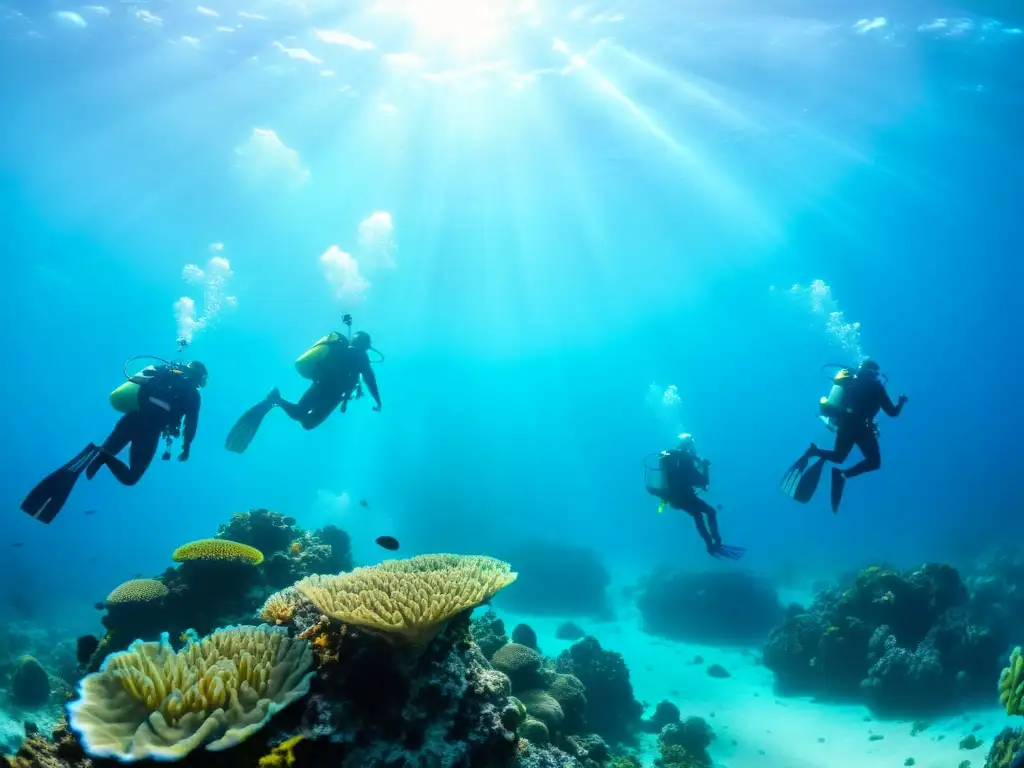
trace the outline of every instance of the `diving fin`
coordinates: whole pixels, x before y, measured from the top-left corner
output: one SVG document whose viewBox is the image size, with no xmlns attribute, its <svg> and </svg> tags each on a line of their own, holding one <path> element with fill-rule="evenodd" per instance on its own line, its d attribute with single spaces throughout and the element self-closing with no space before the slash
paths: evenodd
<svg viewBox="0 0 1024 768">
<path fill-rule="evenodd" d="M 824 458 L 820 458 L 801 474 L 795 484 L 791 493 L 792 498 L 799 503 L 807 503 L 812 499 L 819 484 L 824 467 L 826 462 Z"/>
<path fill-rule="evenodd" d="M 274 407 L 273 401 L 268 398 L 262 401 L 245 412 L 231 429 L 225 441 L 225 448 L 229 451 L 241 454 L 246 450 L 256 434 L 264 418 Z"/>
<path fill-rule="evenodd" d="M 44 524 L 49 524 L 63 508 L 81 474 L 86 468 L 100 453 L 100 449 L 93 443 L 89 443 L 75 458 L 42 480 L 26 497 L 21 504 L 21 509 Z"/>
<path fill-rule="evenodd" d="M 782 478 L 780 484 L 781 489 L 791 497 L 800 478 L 806 470 L 810 459 L 816 448 L 813 442 L 810 447 L 787 469 Z"/>
<path fill-rule="evenodd" d="M 831 475 L 831 505 L 833 513 L 837 515 L 842 499 L 842 497 L 846 482 L 846 478 L 841 469 L 833 467 Z"/>
</svg>

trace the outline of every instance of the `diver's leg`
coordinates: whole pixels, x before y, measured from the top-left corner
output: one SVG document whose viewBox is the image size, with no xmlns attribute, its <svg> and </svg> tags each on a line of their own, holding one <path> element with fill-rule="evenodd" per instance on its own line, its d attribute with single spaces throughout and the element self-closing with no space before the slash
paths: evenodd
<svg viewBox="0 0 1024 768">
<path fill-rule="evenodd" d="M 709 531 L 712 542 L 716 547 L 720 546 L 722 542 L 719 530 L 717 518 L 717 510 L 709 503 L 698 497 L 696 503 L 700 511 L 707 521 L 707 527 Z"/>
<path fill-rule="evenodd" d="M 132 435 L 139 421 L 138 411 L 124 415 L 120 418 L 109 435 L 100 447 L 101 451 L 86 469 L 86 479 L 92 479 L 103 465 L 123 450 L 132 439 Z"/>
<path fill-rule="evenodd" d="M 345 392 L 337 388 L 333 391 L 325 386 L 320 389 L 318 398 L 310 405 L 308 411 L 301 417 L 300 422 L 305 430 L 311 430 L 323 423 L 344 400 Z"/>
<path fill-rule="evenodd" d="M 842 471 L 846 478 L 854 477 L 867 472 L 878 470 L 881 465 L 880 447 L 877 436 L 872 428 L 868 427 L 856 436 L 856 443 L 863 455 L 863 460 L 850 468 Z"/>
<path fill-rule="evenodd" d="M 696 529 L 699 535 L 704 542 L 709 552 L 713 551 L 716 545 L 709 531 L 704 519 L 704 510 L 702 507 L 703 502 L 693 493 L 687 495 L 675 498 L 669 502 L 672 507 L 685 512 L 691 516 L 694 521 Z"/>
<path fill-rule="evenodd" d="M 831 451 L 819 449 L 813 455 L 817 457 L 822 458 L 833 463 L 841 463 L 846 460 L 854 445 L 858 436 L 857 430 L 846 426 L 840 426 L 836 433 L 834 448 Z"/>
<path fill-rule="evenodd" d="M 132 436 L 128 464 L 114 457 L 109 457 L 106 462 L 111 472 L 120 483 L 126 486 L 133 486 L 140 480 L 150 465 L 158 450 L 163 430 L 161 424 L 143 423 L 137 428 Z"/>
<path fill-rule="evenodd" d="M 292 419 L 296 421 L 302 422 L 304 417 L 310 410 L 313 404 L 319 400 L 322 388 L 319 382 L 313 382 L 306 390 L 297 403 L 292 403 L 281 398 L 278 393 L 277 397 L 273 397 L 275 404 L 279 407 Z"/>
</svg>

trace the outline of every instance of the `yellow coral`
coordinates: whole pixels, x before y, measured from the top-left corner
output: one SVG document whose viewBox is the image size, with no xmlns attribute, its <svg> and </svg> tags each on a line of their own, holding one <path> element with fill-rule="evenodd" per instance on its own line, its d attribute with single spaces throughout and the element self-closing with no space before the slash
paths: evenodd
<svg viewBox="0 0 1024 768">
<path fill-rule="evenodd" d="M 265 601 L 258 614 L 263 621 L 276 625 L 289 623 L 293 617 L 296 604 L 301 598 L 294 588 L 289 587 L 272 595 Z"/>
<path fill-rule="evenodd" d="M 386 637 L 417 643 L 429 642 L 448 619 L 489 599 L 518 578 L 507 563 L 490 557 L 445 554 L 419 556 L 404 560 L 394 560 L 332 576 L 313 575 L 296 583 L 295 588 L 323 613 L 339 621 L 384 633 Z"/>
<path fill-rule="evenodd" d="M 168 590 L 164 584 L 158 580 L 145 578 L 126 581 L 114 589 L 107 597 L 105 602 L 109 605 L 135 603 L 143 603 L 162 598 L 168 594 Z"/>
<path fill-rule="evenodd" d="M 1024 715 L 1024 707 L 1022 707 L 1022 699 L 1024 699 L 1024 657 L 1020 646 L 1013 648 L 1009 661 L 1009 666 L 1002 671 L 999 683 L 1000 702 L 1005 708 L 1008 715 Z"/>
<path fill-rule="evenodd" d="M 264 768 L 280 768 L 280 766 L 291 766 L 295 763 L 296 759 L 293 753 L 295 746 L 305 738 L 301 733 L 283 742 L 274 748 L 266 755 L 258 760 L 258 765 Z"/>
<path fill-rule="evenodd" d="M 88 755 L 95 758 L 114 758 L 126 763 L 142 759 L 178 760 L 205 743 L 207 750 L 218 751 L 235 746 L 263 727 L 274 714 L 307 693 L 312 675 L 312 651 L 307 643 L 289 637 L 285 629 L 262 626 L 223 628 L 174 652 L 166 632 L 159 642 L 135 641 L 126 651 L 109 655 L 99 672 L 86 676 L 79 685 L 79 698 L 68 707 L 70 722 Z"/>
<path fill-rule="evenodd" d="M 176 549 L 172 555 L 172 559 L 176 562 L 183 562 L 201 560 L 208 560 L 242 562 L 258 566 L 264 559 L 263 553 L 253 547 L 240 543 L 222 539 L 204 539 L 188 543 Z"/>
</svg>

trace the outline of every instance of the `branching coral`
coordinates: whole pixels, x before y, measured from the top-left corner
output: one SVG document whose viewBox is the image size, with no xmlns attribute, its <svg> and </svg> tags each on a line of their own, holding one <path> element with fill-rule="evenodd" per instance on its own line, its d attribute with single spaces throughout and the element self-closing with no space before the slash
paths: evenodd
<svg viewBox="0 0 1024 768">
<path fill-rule="evenodd" d="M 313 575 L 295 584 L 295 588 L 323 613 L 339 621 L 382 633 L 386 637 L 422 645 L 432 639 L 448 619 L 484 602 L 517 579 L 508 564 L 490 557 L 438 554 L 418 556 L 407 560 L 387 561 L 379 565 L 358 568 L 351 572 L 332 576 Z"/>
<path fill-rule="evenodd" d="M 290 587 L 270 596 L 259 611 L 260 618 L 267 623 L 277 625 L 286 624 L 290 622 L 294 614 L 295 608 L 301 598 L 300 594 L 294 589 Z"/>
<path fill-rule="evenodd" d="M 79 698 L 69 706 L 70 725 L 79 735 L 86 752 L 93 757 L 111 757 L 127 762 L 144 759 L 178 760 L 205 743 L 207 750 L 218 751 L 237 745 L 264 726 L 274 714 L 307 693 L 311 679 L 312 653 L 307 643 L 289 638 L 286 629 L 265 627 L 225 627 L 175 653 L 165 632 L 159 643 L 136 641 L 127 651 L 109 655 L 99 672 L 84 677 L 79 686 Z"/>
<path fill-rule="evenodd" d="M 1024 657 L 1020 646 L 1013 648 L 1009 661 L 1009 666 L 1002 671 L 999 683 L 999 694 L 1000 702 L 1005 708 L 1008 715 L 1024 715 L 1024 707 L 1022 707 L 1022 699 L 1024 699 Z"/>
<path fill-rule="evenodd" d="M 223 539 L 204 539 L 188 543 L 175 550 L 172 555 L 172 559 L 176 562 L 207 561 L 240 562 L 256 566 L 263 562 L 263 554 L 259 550 L 247 545 Z"/>
</svg>

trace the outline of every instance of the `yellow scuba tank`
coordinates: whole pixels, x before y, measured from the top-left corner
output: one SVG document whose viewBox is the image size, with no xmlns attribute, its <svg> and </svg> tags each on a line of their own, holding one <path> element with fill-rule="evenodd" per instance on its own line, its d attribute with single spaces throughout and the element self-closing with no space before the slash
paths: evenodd
<svg viewBox="0 0 1024 768">
<path fill-rule="evenodd" d="M 318 374 L 323 364 L 336 350 L 348 348 L 348 339 L 342 334 L 338 332 L 331 332 L 321 338 L 295 361 L 296 369 L 299 375 L 312 381 L 318 378 Z"/>
<path fill-rule="evenodd" d="M 123 414 L 129 414 L 139 409 L 138 395 L 140 390 L 140 385 L 131 379 L 123 383 L 112 391 L 109 396 L 110 403 L 115 410 Z"/>
<path fill-rule="evenodd" d="M 833 379 L 833 384 L 828 395 L 820 398 L 819 403 L 819 418 L 831 431 L 836 431 L 838 418 L 851 412 L 850 408 L 846 406 L 845 402 L 847 395 L 847 387 L 855 378 L 854 372 L 846 368 L 839 370 Z"/>
<path fill-rule="evenodd" d="M 135 412 L 140 408 L 140 394 L 143 384 L 150 383 L 150 395 L 154 394 L 153 387 L 160 387 L 161 382 L 165 386 L 173 384 L 170 380 L 162 377 L 183 374 L 184 368 L 181 364 L 169 363 L 159 368 L 150 364 L 131 376 L 123 383 L 112 391 L 109 396 L 110 403 L 115 410 L 123 414 Z"/>
</svg>

